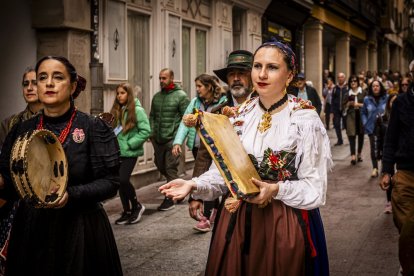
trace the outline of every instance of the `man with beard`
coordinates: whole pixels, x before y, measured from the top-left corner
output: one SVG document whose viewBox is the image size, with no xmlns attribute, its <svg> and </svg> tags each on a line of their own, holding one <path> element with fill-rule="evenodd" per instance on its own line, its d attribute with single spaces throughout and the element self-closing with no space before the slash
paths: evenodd
<svg viewBox="0 0 414 276">
<path fill-rule="evenodd" d="M 172 155 L 173 142 L 182 118 L 190 101 L 186 93 L 178 85 L 174 83 L 174 74 L 171 69 L 165 68 L 160 71 L 159 76 L 161 91 L 157 92 L 152 99 L 151 110 L 149 115 L 149 119 L 151 128 L 151 134 L 150 138 L 154 148 L 154 162 L 161 174 L 165 176 L 168 182 L 178 178 L 178 174 L 179 156 Z M 174 202 L 169 198 L 165 197 L 164 200 L 158 208 L 159 211 L 166 211 L 175 207 Z"/>
<path fill-rule="evenodd" d="M 211 111 L 213 113 L 219 113 L 222 107 L 227 106 L 235 107 L 241 104 L 251 97 L 252 88 L 251 75 L 253 56 L 251 52 L 243 50 L 237 50 L 230 53 L 227 62 L 227 67 L 217 70 L 213 70 L 217 77 L 228 85 L 227 100 L 226 102 L 218 106 Z M 190 197 L 189 202 L 189 212 L 191 217 L 199 222 L 193 227 L 200 232 L 206 232 L 211 231 L 219 203 L 218 199 L 214 201 L 207 201 L 195 200 Z M 201 143 L 198 152 L 193 171 L 193 177 L 197 177 L 207 171 L 212 163 L 212 159 L 203 143 Z"/>
</svg>

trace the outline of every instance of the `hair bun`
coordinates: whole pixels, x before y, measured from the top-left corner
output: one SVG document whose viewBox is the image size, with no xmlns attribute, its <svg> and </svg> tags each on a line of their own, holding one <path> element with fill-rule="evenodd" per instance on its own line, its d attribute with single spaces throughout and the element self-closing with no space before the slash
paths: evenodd
<svg viewBox="0 0 414 276">
<path fill-rule="evenodd" d="M 77 86 L 73 94 L 72 95 L 73 99 L 76 99 L 82 91 L 84 91 L 86 87 L 86 79 L 79 75 L 77 77 Z"/>
</svg>

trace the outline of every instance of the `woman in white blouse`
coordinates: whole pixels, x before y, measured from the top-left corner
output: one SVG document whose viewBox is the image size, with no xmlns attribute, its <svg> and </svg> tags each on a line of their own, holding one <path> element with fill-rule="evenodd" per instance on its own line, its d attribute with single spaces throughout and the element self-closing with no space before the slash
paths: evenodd
<svg viewBox="0 0 414 276">
<path fill-rule="evenodd" d="M 261 45 L 255 52 L 252 73 L 252 80 L 259 97 L 251 99 L 238 109 L 236 117 L 231 119 L 245 149 L 252 157 L 253 162 L 262 180 L 251 179 L 253 183 L 259 187 L 260 194 L 243 202 L 233 214 L 224 208 L 219 210 L 210 248 L 205 275 L 329 275 L 328 261 L 323 227 L 318 207 L 325 203 L 327 183 L 327 172 L 332 164 L 329 142 L 325 128 L 314 108 L 306 101 L 300 100 L 286 93 L 286 88 L 291 85 L 296 73 L 296 57 L 290 47 L 278 41 L 270 41 Z M 228 188 L 214 163 L 209 171 L 198 177 L 188 181 L 177 179 L 160 187 L 161 192 L 174 200 L 183 198 L 191 192 L 193 197 L 208 200 L 221 196 L 228 197 Z M 268 204 L 263 208 L 258 206 Z"/>
</svg>

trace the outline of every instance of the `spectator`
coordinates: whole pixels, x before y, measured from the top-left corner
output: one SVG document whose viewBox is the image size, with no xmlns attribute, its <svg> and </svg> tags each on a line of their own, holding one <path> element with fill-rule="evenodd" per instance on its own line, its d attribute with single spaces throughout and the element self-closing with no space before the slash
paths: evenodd
<svg viewBox="0 0 414 276">
<path fill-rule="evenodd" d="M 309 100 L 316 109 L 316 110 L 319 116 L 320 114 L 322 105 L 321 102 L 320 98 L 316 90 L 312 87 L 307 85 L 305 76 L 302 72 L 297 75 L 297 81 L 296 86 L 291 93 L 293 95 L 304 100 Z"/>
<path fill-rule="evenodd" d="M 399 84 L 399 89 L 398 94 L 405 93 L 407 92 L 409 87 L 411 83 L 411 82 L 410 78 L 406 77 L 403 77 L 400 86 Z"/>
<path fill-rule="evenodd" d="M 189 103 L 189 99 L 186 93 L 178 85 L 174 83 L 174 74 L 171 69 L 165 68 L 160 71 L 159 78 L 161 90 L 155 94 L 152 100 L 151 109 L 149 117 L 151 130 L 151 139 L 154 149 L 154 160 L 157 167 L 161 174 L 165 176 L 168 182 L 178 178 L 178 174 L 179 156 L 172 155 L 173 141 L 176 134 L 183 115 Z M 165 197 L 158 210 L 163 211 L 169 210 L 175 207 L 174 202 L 169 198 Z"/>
<path fill-rule="evenodd" d="M 343 145 L 343 141 L 341 129 L 341 121 L 345 129 L 346 127 L 346 123 L 343 112 L 344 106 L 347 101 L 348 95 L 348 88 L 346 82 L 346 78 L 345 74 L 340 72 L 337 77 L 338 83 L 334 88 L 332 95 L 331 109 L 333 113 L 333 121 L 336 134 L 338 140 L 335 146 Z"/>
<path fill-rule="evenodd" d="M 381 82 L 373 81 L 369 87 L 367 96 L 363 99 L 363 105 L 361 111 L 361 118 L 365 133 L 369 135 L 370 146 L 371 158 L 373 170 L 370 177 L 378 177 L 378 163 L 376 151 L 376 146 L 378 139 L 375 133 L 375 129 L 377 118 L 383 114 L 385 110 L 387 98 L 387 94 Z"/>
<path fill-rule="evenodd" d="M 250 98 L 252 90 L 252 86 L 250 74 L 251 72 L 253 55 L 251 52 L 243 50 L 237 50 L 230 53 L 228 59 L 227 67 L 213 71 L 224 83 L 228 84 L 229 89 L 226 94 L 227 98 L 227 101 L 211 110 L 211 112 L 216 113 L 221 112 L 220 108 L 224 106 L 229 106 L 233 107 L 238 106 Z M 200 199 L 194 200 L 190 195 L 189 204 L 189 212 L 191 217 L 199 221 L 195 227 L 199 231 L 205 232 L 210 231 L 214 223 L 219 204 L 219 200 L 217 199 L 213 201 L 203 201 Z M 198 177 L 209 169 L 212 163 L 212 159 L 204 144 L 202 143 L 199 148 L 193 171 L 193 177 Z"/>
<path fill-rule="evenodd" d="M 325 122 L 326 129 L 329 130 L 330 126 L 329 128 L 331 118 L 332 108 L 332 96 L 335 85 L 332 77 L 328 77 L 327 80 L 327 85 L 324 87 L 323 92 L 324 102 Z"/>
<path fill-rule="evenodd" d="M 377 117 L 376 124 L 374 132 L 377 139 L 375 146 L 376 156 L 378 160 L 381 160 L 383 155 L 383 148 L 385 135 L 387 130 L 391 111 L 392 105 L 397 97 L 397 93 L 393 95 L 389 95 L 387 100 L 386 107 L 384 113 Z M 392 214 L 391 196 L 392 192 L 392 185 L 389 185 L 386 191 L 386 195 L 387 201 L 385 206 L 384 213 L 388 214 Z"/>
<path fill-rule="evenodd" d="M 144 154 L 143 146 L 151 132 L 147 116 L 139 101 L 136 97 L 130 84 L 128 83 L 120 83 L 116 89 L 116 96 L 112 107 L 111 112 L 115 119 L 112 124 L 120 147 L 121 156 L 120 161 L 120 188 L 119 193 L 123 209 L 121 217 L 116 220 L 114 224 L 133 224 L 139 222 L 143 213 L 145 210 L 145 206 L 138 202 L 136 192 L 134 187 L 130 181 L 130 177 L 138 157 Z"/>
<path fill-rule="evenodd" d="M 394 221 L 399 233 L 399 258 L 402 269 L 402 275 L 414 275 L 414 194 L 414 112 L 414 86 L 412 82 L 408 92 L 398 95 L 392 106 L 388 127 L 385 138 L 382 162 L 382 176 L 380 184 L 381 188 L 385 190 L 391 185 L 391 176 L 393 188 L 391 201 Z M 393 172 L 396 165 L 396 173 Z"/>
<path fill-rule="evenodd" d="M 357 162 L 363 162 L 361 155 L 363 147 L 364 141 L 364 131 L 362 123 L 360 109 L 363 105 L 364 98 L 366 94 L 359 85 L 358 79 L 356 75 L 352 75 L 349 79 L 349 84 L 350 88 L 348 93 L 348 97 L 345 104 L 346 106 L 345 110 L 346 116 L 346 131 L 349 141 L 350 145 L 351 157 L 351 164 L 355 166 Z M 357 156 L 355 155 L 356 151 L 356 137 L 358 137 L 358 152 Z"/>
</svg>

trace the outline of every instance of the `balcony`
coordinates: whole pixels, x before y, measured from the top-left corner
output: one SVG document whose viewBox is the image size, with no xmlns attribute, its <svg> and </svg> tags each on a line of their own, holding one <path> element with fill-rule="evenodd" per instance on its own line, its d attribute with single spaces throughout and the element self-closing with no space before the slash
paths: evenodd
<svg viewBox="0 0 414 276">
<path fill-rule="evenodd" d="M 394 20 L 389 16 L 381 16 L 380 21 L 380 26 L 384 32 L 385 33 L 394 33 L 396 32 Z"/>
</svg>

